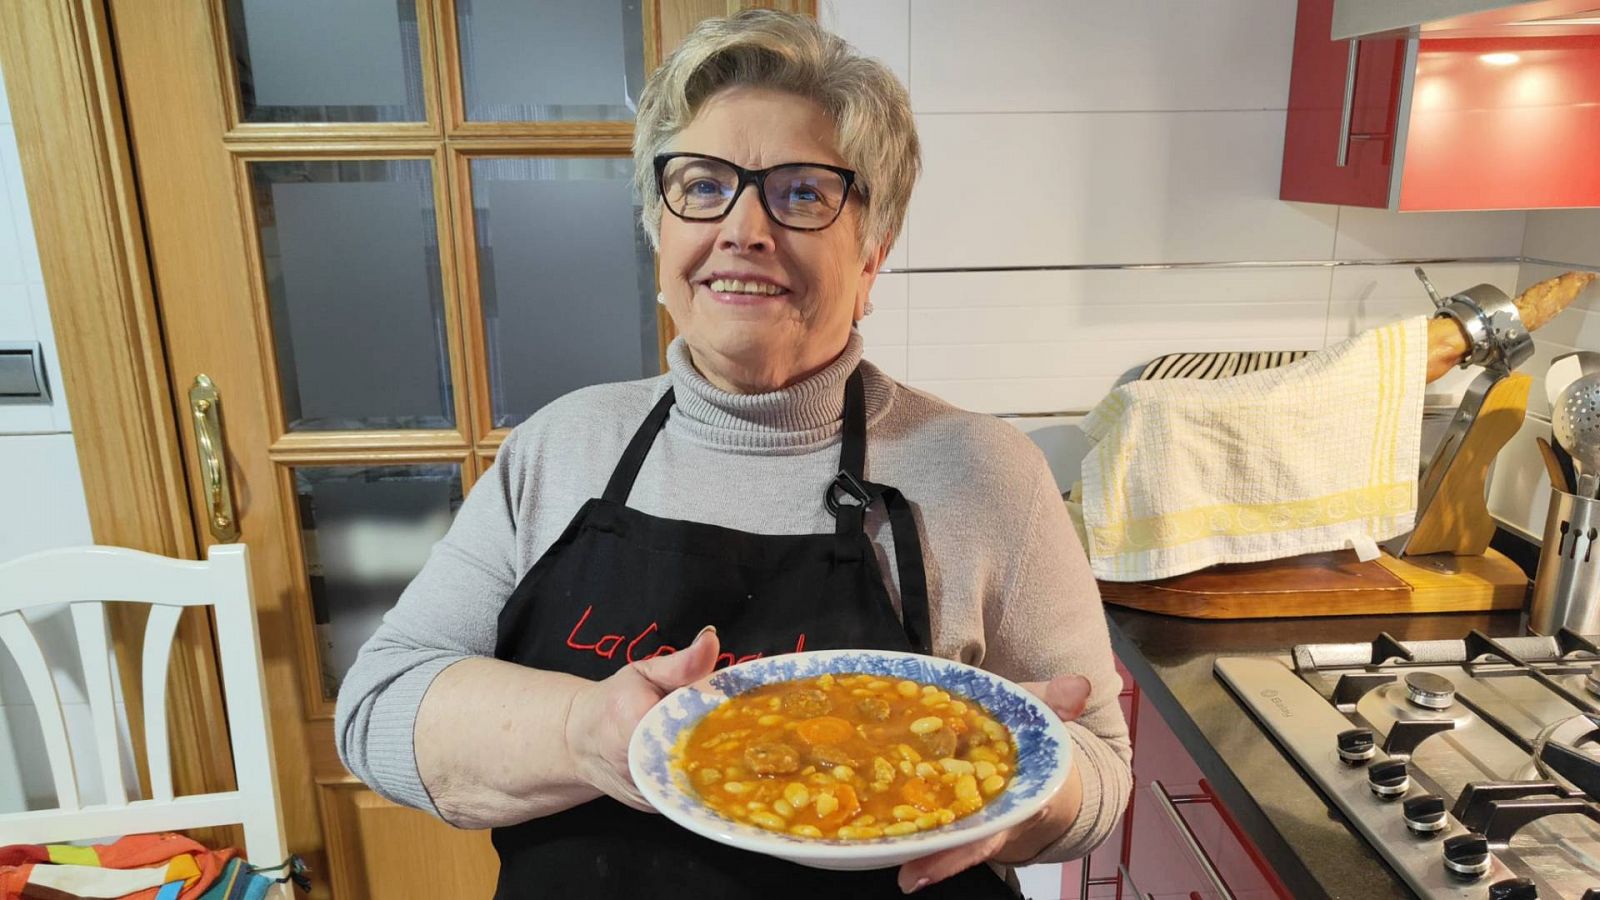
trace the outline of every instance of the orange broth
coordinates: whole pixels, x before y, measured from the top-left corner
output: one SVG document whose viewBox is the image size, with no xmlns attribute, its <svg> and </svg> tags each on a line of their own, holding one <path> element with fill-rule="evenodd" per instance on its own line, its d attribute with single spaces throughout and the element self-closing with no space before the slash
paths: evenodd
<svg viewBox="0 0 1600 900">
<path fill-rule="evenodd" d="M 766 685 L 723 702 L 680 740 L 675 760 L 705 803 L 725 816 L 764 828 L 811 838 L 857 840 L 910 834 L 946 825 L 977 810 L 1004 790 L 1013 775 L 1016 748 L 1009 731 L 976 703 L 933 686 L 872 675 L 842 673 Z"/>
</svg>

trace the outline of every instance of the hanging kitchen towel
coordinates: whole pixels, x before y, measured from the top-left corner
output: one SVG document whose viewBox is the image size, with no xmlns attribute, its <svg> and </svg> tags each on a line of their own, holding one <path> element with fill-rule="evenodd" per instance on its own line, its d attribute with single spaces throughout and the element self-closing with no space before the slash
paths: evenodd
<svg viewBox="0 0 1600 900">
<path fill-rule="evenodd" d="M 1136 381 L 1115 388 L 1088 416 L 1082 426 L 1092 445 L 1082 464 L 1082 508 L 1087 549 L 1095 576 L 1108 581 L 1140 581 L 1169 577 L 1220 563 L 1250 562 L 1353 547 L 1363 548 L 1411 530 L 1415 516 L 1426 361 L 1427 318 L 1419 316 L 1374 329 L 1285 366 L 1219 380 L 1176 379 Z"/>
</svg>

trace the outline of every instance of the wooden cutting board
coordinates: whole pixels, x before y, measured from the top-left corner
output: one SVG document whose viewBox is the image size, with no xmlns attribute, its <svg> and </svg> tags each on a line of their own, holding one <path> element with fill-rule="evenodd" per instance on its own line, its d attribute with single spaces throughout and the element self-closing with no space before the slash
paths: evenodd
<svg viewBox="0 0 1600 900">
<path fill-rule="evenodd" d="M 1255 563 L 1222 565 L 1166 579 L 1137 583 L 1099 582 L 1102 598 L 1106 603 L 1182 617 L 1219 619 L 1361 615 L 1522 609 L 1529 583 L 1521 568 L 1492 547 L 1481 556 L 1436 555 L 1398 559 L 1385 552 L 1376 560 L 1362 563 L 1350 549 Z"/>
</svg>

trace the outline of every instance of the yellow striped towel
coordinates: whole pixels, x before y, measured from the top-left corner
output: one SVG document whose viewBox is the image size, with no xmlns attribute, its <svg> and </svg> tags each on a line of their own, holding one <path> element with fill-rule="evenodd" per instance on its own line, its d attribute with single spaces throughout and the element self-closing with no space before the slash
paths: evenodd
<svg viewBox="0 0 1600 900">
<path fill-rule="evenodd" d="M 1171 379 L 1130 382 L 1113 390 L 1088 416 L 1082 426 L 1092 445 L 1082 464 L 1082 495 L 1086 545 L 1095 576 L 1108 581 L 1139 581 L 1169 577 L 1221 563 L 1251 562 L 1372 544 L 1409 531 L 1414 525 L 1426 365 L 1427 318 L 1419 316 L 1371 330 L 1286 366 L 1220 380 Z"/>
</svg>

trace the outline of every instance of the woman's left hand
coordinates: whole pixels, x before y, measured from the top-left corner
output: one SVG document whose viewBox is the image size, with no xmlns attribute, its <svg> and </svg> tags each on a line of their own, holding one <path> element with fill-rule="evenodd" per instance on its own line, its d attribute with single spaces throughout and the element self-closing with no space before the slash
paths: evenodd
<svg viewBox="0 0 1600 900">
<path fill-rule="evenodd" d="M 990 861 L 1008 864 L 1024 862 L 1036 856 L 1065 833 L 1076 818 L 1082 801 L 1082 785 L 1080 770 L 1074 765 L 1065 784 L 1040 811 L 1023 823 L 979 841 L 905 863 L 900 869 L 898 883 L 903 892 L 910 893 L 957 874 L 975 865 Z M 1021 685 L 1045 701 L 1063 721 L 1073 721 L 1084 712 L 1092 687 L 1083 675 L 1058 675 L 1048 682 L 1032 682 Z"/>
</svg>

